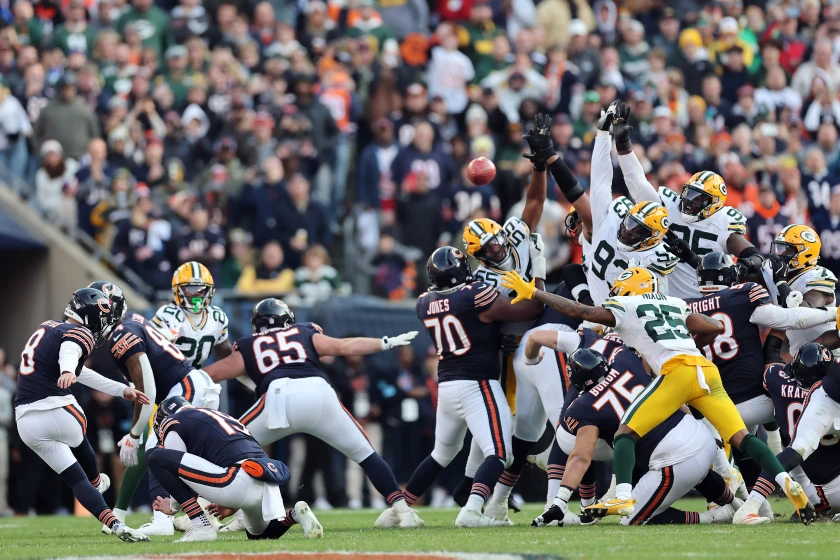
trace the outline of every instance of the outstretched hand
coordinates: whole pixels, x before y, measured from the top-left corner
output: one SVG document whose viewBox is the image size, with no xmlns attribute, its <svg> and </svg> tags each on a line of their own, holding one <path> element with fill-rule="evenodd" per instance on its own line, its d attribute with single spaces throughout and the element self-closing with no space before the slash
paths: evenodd
<svg viewBox="0 0 840 560">
<path fill-rule="evenodd" d="M 512 290 L 516 293 L 516 297 L 510 303 L 515 304 L 521 301 L 533 299 L 536 290 L 534 278 L 529 282 L 524 280 L 514 269 L 505 273 L 502 279 L 502 286 Z"/>
<path fill-rule="evenodd" d="M 522 138 L 528 143 L 531 153 L 522 155 L 529 159 L 537 170 L 544 171 L 547 160 L 555 154 L 551 137 L 551 119 L 549 115 L 545 114 L 537 114 L 535 117 L 535 127 L 530 129 Z"/>
</svg>

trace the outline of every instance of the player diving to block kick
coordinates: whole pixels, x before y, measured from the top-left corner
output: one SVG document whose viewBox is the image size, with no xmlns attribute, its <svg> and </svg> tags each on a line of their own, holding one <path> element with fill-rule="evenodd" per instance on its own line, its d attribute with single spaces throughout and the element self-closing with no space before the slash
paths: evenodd
<svg viewBox="0 0 840 560">
<path fill-rule="evenodd" d="M 723 438 L 744 454 L 752 458 L 778 482 L 806 524 L 813 518 L 814 510 L 801 486 L 791 478 L 766 444 L 748 432 L 735 406 L 725 392 L 717 367 L 703 356 L 699 349 L 711 343 L 725 329 L 721 323 L 704 315 L 691 312 L 684 301 L 660 294 L 657 278 L 647 269 L 634 267 L 628 269 L 618 277 L 611 290 L 611 297 L 600 307 L 587 306 L 537 289 L 513 272 L 508 272 L 502 282 L 519 294 L 514 301 L 535 299 L 568 315 L 615 328 L 627 345 L 639 352 L 656 375 L 655 380 L 637 397 L 626 411 L 614 440 L 614 470 L 617 482 L 616 499 L 594 505 L 590 508 L 593 513 L 631 515 L 634 510 L 634 501 L 631 494 L 636 442 L 685 404 L 692 406 L 705 416 Z"/>
<path fill-rule="evenodd" d="M 735 510 L 742 502 L 735 499 L 721 476 L 709 468 L 717 449 L 716 442 L 707 428 L 689 414 L 686 407 L 681 407 L 639 441 L 637 472 L 643 473 L 633 489 L 633 498 L 644 504 L 629 516 L 622 519 L 622 523 L 632 525 L 720 523 L 730 523 Z M 581 393 L 567 408 L 557 430 L 558 435 L 569 434 L 574 441 L 558 495 L 549 508 L 532 522 L 532 526 L 543 527 L 555 522 L 562 525 L 568 516 L 575 515 L 568 511 L 568 502 L 594 458 L 611 459 L 610 447 L 624 411 L 652 380 L 640 358 L 625 346 L 617 349 L 611 364 L 597 351 L 587 348 L 576 350 L 569 357 L 572 384 Z M 694 487 L 721 506 L 701 513 L 680 511 L 670 506 Z M 540 344 L 531 344 L 528 358 L 537 359 Z"/>
<path fill-rule="evenodd" d="M 111 483 L 106 474 L 100 474 L 95 453 L 86 436 L 86 418 L 70 390 L 72 384 L 78 382 L 104 393 L 145 404 L 150 403 L 146 395 L 123 384 L 104 377 L 82 365 L 89 355 L 106 341 L 114 322 L 113 308 L 107 295 L 98 289 L 85 288 L 75 291 L 65 310 L 65 322 L 45 321 L 29 338 L 22 352 L 15 403 L 15 417 L 21 440 L 70 486 L 78 502 L 125 542 L 149 541 L 148 537 L 127 526 L 111 512 L 102 496 Z"/>
<path fill-rule="evenodd" d="M 358 356 L 371 354 L 410 344 L 418 333 L 413 331 L 392 337 L 335 339 L 325 335 L 317 324 L 295 322 L 295 315 L 282 300 L 268 298 L 255 305 L 251 320 L 255 332 L 237 340 L 229 357 L 208 366 L 207 371 L 215 382 L 247 375 L 255 384 L 258 401 L 239 419 L 260 445 L 264 446 L 297 433 L 306 433 L 322 440 L 361 466 L 378 492 L 385 496 L 389 506 L 375 522 L 378 528 L 418 527 L 424 524 L 416 512 L 409 507 L 390 467 L 372 447 L 362 427 L 340 402 L 335 391 L 325 379 L 320 363 L 320 356 Z"/>
<path fill-rule="evenodd" d="M 710 171 L 695 173 L 684 186 L 680 195 L 665 187 L 656 190 L 647 180 L 642 166 L 633 150 L 630 138 L 631 127 L 628 122 L 630 110 L 622 101 L 616 101 L 612 132 L 614 136 L 620 165 L 631 198 L 637 203 L 651 201 L 665 206 L 670 221 L 669 232 L 665 239 L 671 253 L 679 257 L 681 251 L 688 249 L 700 257 L 711 251 L 719 251 L 736 255 L 750 273 L 759 273 L 765 259 L 760 253 L 746 238 L 746 220 L 740 212 L 733 208 L 725 205 L 727 193 L 725 182 L 719 175 Z M 680 262 L 670 276 L 667 295 L 685 299 L 701 296 L 697 283 L 696 263 Z"/>
<path fill-rule="evenodd" d="M 324 530 L 305 502 L 298 502 L 293 509 L 285 510 L 279 486 L 287 483 L 290 474 L 285 464 L 268 456 L 244 426 L 230 416 L 212 409 L 193 407 L 184 397 L 174 396 L 163 401 L 157 410 L 154 421 L 154 430 L 161 445 L 149 453 L 148 462 L 150 470 L 170 494 L 171 498 L 155 497 L 154 508 L 171 515 L 181 508 L 187 515 L 191 525 L 185 536 L 175 542 L 215 541 L 218 536 L 197 500 L 200 496 L 213 503 L 207 509 L 220 517 L 227 517 L 241 510 L 249 540 L 277 539 L 296 523 L 300 523 L 307 538 L 321 538 Z"/>
</svg>

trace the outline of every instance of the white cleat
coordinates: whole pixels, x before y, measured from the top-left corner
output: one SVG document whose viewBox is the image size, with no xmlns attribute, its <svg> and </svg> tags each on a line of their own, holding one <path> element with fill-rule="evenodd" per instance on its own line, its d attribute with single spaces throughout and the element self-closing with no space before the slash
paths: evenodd
<svg viewBox="0 0 840 560">
<path fill-rule="evenodd" d="M 141 533 L 137 530 L 129 527 L 120 521 L 115 527 L 113 531 L 123 542 L 147 542 L 151 539 L 146 535 Z"/>
<path fill-rule="evenodd" d="M 199 528 L 192 527 L 186 532 L 184 536 L 179 539 L 174 541 L 175 543 L 198 542 L 204 542 L 215 541 L 217 538 L 217 531 L 211 526 L 204 526 Z"/>
<path fill-rule="evenodd" d="M 176 531 L 181 532 L 185 532 L 189 530 L 192 525 L 189 516 L 185 515 L 173 517 L 173 526 Z"/>
<path fill-rule="evenodd" d="M 836 513 L 832 519 L 832 522 L 840 522 L 840 513 L 837 514 Z"/>
<path fill-rule="evenodd" d="M 757 525 L 770 522 L 770 519 L 763 517 L 758 514 L 760 506 L 759 502 L 753 499 L 747 499 L 744 503 L 735 513 L 732 520 L 732 523 L 738 525 Z"/>
<path fill-rule="evenodd" d="M 294 510 L 296 519 L 301 526 L 305 537 L 309 539 L 318 539 L 323 538 L 323 527 L 316 517 L 307 503 L 303 501 L 300 501 L 295 504 Z"/>
<path fill-rule="evenodd" d="M 768 521 L 772 522 L 776 519 L 769 500 L 764 500 L 761 504 L 758 511 L 758 515 L 759 517 L 768 519 Z"/>
<path fill-rule="evenodd" d="M 400 521 L 398 526 L 401 528 L 416 528 L 425 526 L 425 522 L 420 517 L 417 511 L 410 509 L 406 511 L 398 513 Z"/>
<path fill-rule="evenodd" d="M 484 515 L 504 523 L 509 526 L 513 526 L 514 524 L 508 517 L 507 499 L 503 504 L 493 499 L 484 507 Z"/>
<path fill-rule="evenodd" d="M 399 528 L 400 518 L 398 513 L 393 507 L 389 507 L 382 511 L 382 512 L 375 522 L 375 527 L 381 529 Z"/>
<path fill-rule="evenodd" d="M 735 511 L 730 503 L 725 505 L 715 507 L 706 512 L 702 512 L 700 515 L 706 521 L 713 524 L 731 523 L 735 513 Z"/>
<path fill-rule="evenodd" d="M 527 457 L 527 461 L 537 467 L 544 471 L 547 471 L 548 464 L 548 460 L 552 446 L 550 444 L 544 451 L 537 455 L 530 455 Z"/>
<path fill-rule="evenodd" d="M 173 536 L 175 531 L 171 516 L 160 517 L 162 516 L 157 516 L 152 518 L 152 522 L 144 524 L 137 529 L 139 532 L 148 536 Z"/>
<path fill-rule="evenodd" d="M 118 514 L 116 511 L 112 510 L 112 512 L 119 521 L 124 524 L 125 522 L 125 513 Z M 107 525 L 103 524 L 101 529 L 102 533 L 108 535 L 113 534 L 113 531 Z"/>
<path fill-rule="evenodd" d="M 508 526 L 508 523 L 504 521 L 499 521 L 490 517 L 483 515 L 480 511 L 476 510 L 468 509 L 464 506 L 460 511 L 456 519 L 455 524 L 456 527 L 468 528 L 487 527 L 495 527 Z"/>
<path fill-rule="evenodd" d="M 100 494 L 104 494 L 110 487 L 111 482 L 109 476 L 103 473 L 100 473 L 100 481 L 98 486 L 96 487 Z"/>
<path fill-rule="evenodd" d="M 197 499 L 198 504 L 201 506 L 205 513 L 205 514 L 214 530 L 219 531 L 222 527 L 221 522 L 214 516 L 207 512 L 207 508 L 212 502 L 206 499 L 199 496 Z"/>
<path fill-rule="evenodd" d="M 246 528 L 245 526 L 244 515 L 240 509 L 234 515 L 232 521 L 224 525 L 219 528 L 218 532 L 223 533 L 228 533 L 244 531 Z"/>
</svg>

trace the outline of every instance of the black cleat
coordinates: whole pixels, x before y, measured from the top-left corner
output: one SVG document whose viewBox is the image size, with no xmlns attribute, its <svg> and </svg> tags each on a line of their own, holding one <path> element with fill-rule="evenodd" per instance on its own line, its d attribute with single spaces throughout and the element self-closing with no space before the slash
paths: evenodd
<svg viewBox="0 0 840 560">
<path fill-rule="evenodd" d="M 531 527 L 543 527 L 547 526 L 556 521 L 558 525 L 562 526 L 565 516 L 564 512 L 557 505 L 553 505 L 531 522 Z"/>
</svg>

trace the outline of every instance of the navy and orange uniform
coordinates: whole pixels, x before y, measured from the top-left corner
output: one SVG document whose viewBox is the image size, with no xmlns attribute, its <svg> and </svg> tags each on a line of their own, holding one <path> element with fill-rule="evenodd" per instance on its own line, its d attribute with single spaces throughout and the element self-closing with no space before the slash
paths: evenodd
<svg viewBox="0 0 840 560">
<path fill-rule="evenodd" d="M 432 291 L 421 294 L 416 305 L 416 312 L 435 344 L 439 357 L 438 382 L 457 380 L 498 380 L 501 372 L 499 354 L 501 323 L 484 323 L 480 318 L 480 314 L 489 309 L 499 295 L 493 285 L 482 281 L 476 281 L 450 291 Z"/>
<path fill-rule="evenodd" d="M 599 437 L 612 447 L 614 437 L 625 411 L 633 400 L 652 380 L 645 370 L 641 360 L 636 354 L 628 349 L 622 349 L 614 356 L 609 374 L 597 385 L 574 400 L 565 412 L 561 424 L 568 433 L 576 436 L 579 429 L 585 426 L 596 426 L 599 430 Z M 677 411 L 639 440 L 636 446 L 636 463 L 645 470 L 659 442 L 673 429 L 678 425 L 685 416 L 685 412 Z"/>
<path fill-rule="evenodd" d="M 130 379 L 126 363 L 130 357 L 143 352 L 148 358 L 154 374 L 156 390 L 156 405 L 167 397 L 172 388 L 179 384 L 185 384 L 184 397 L 191 401 L 193 392 L 185 378 L 193 369 L 181 351 L 175 346 L 149 321 L 137 314 L 131 314 L 119 325 L 114 329 L 108 341 L 108 348 L 126 379 Z"/>
<path fill-rule="evenodd" d="M 787 447 L 793 439 L 798 421 L 807 403 L 808 391 L 802 388 L 785 374 L 783 366 L 778 364 L 768 366 L 764 373 L 764 386 L 773 401 L 776 420 L 780 428 L 782 443 Z M 815 452 L 808 457 L 801 465 L 808 476 L 814 484 L 828 484 L 840 475 L 840 442 L 831 434 L 824 436 Z M 826 378 L 824 378 L 822 385 L 824 387 Z"/>
<path fill-rule="evenodd" d="M 65 342 L 70 342 L 79 346 L 82 352 L 82 356 L 74 373 L 78 376 L 85 361 L 94 349 L 94 336 L 85 326 L 65 322 L 45 321 L 29 338 L 21 355 L 17 390 L 14 406 L 29 404 L 48 397 L 55 396 L 61 397 L 71 395 L 70 389 L 59 388 L 57 382 L 62 373 L 58 362 L 61 344 Z"/>
<path fill-rule="evenodd" d="M 719 321 L 724 325 L 724 332 L 718 336 L 712 344 L 703 348 L 704 355 L 718 367 L 725 390 L 734 403 L 738 404 L 764 394 L 762 383 L 764 364 L 763 346 L 758 325 L 751 322 L 751 318 L 755 310 L 760 306 L 772 304 L 771 296 L 765 288 L 757 283 L 749 282 L 733 286 L 704 297 L 685 300 L 692 312 L 702 314 Z"/>
<path fill-rule="evenodd" d="M 186 452 L 200 457 L 216 465 L 226 467 L 232 466 L 245 459 L 267 457 L 267 455 L 250 433 L 239 421 L 219 411 L 203 408 L 185 407 L 162 421 L 159 430 L 161 443 L 165 446 L 167 434 L 176 434 L 186 447 Z M 181 470 L 188 468 L 182 465 Z"/>
<path fill-rule="evenodd" d="M 565 325 L 573 330 L 577 330 L 582 321 L 578 319 L 571 318 L 563 314 L 549 306 L 545 306 L 544 310 L 540 316 L 531 327 L 532 329 L 547 324 L 560 324 Z M 573 295 L 567 287 L 565 282 L 561 282 L 552 293 L 573 301 L 576 301 Z"/>
<path fill-rule="evenodd" d="M 232 351 L 241 352 L 248 377 L 256 384 L 255 396 L 259 397 L 266 393 L 272 381 L 283 378 L 295 378 L 324 377 L 320 364 L 320 359 L 312 338 L 317 334 L 323 334 L 321 327 L 314 323 L 295 323 L 285 328 L 269 330 L 265 332 L 248 335 L 237 340 L 232 347 Z"/>
</svg>

